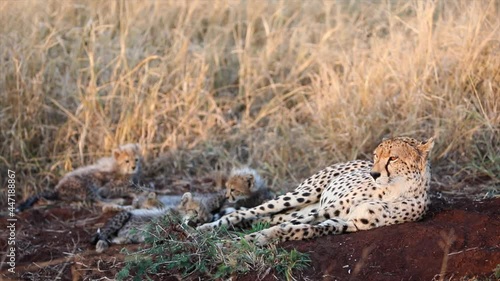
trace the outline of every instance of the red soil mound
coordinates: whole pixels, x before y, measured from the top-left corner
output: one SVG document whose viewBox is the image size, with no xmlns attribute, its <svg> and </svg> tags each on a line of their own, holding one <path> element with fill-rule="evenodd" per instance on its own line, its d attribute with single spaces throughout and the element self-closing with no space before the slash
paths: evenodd
<svg viewBox="0 0 500 281">
<path fill-rule="evenodd" d="M 404 224 L 344 235 L 323 237 L 306 241 L 298 241 L 283 243 L 283 247 L 309 253 L 312 260 L 311 266 L 304 271 L 296 273 L 296 279 L 321 280 L 431 280 L 439 277 L 444 262 L 446 278 L 459 280 L 464 276 L 493 277 L 493 271 L 500 262 L 500 198 L 478 202 L 463 199 L 446 202 L 442 200 L 435 200 L 426 218 L 420 222 Z M 33 209 L 19 215 L 16 225 L 16 274 L 8 273 L 4 264 L 0 273 L 0 279 L 9 280 L 54 280 L 58 277 L 62 280 L 90 280 L 104 277 L 113 278 L 123 265 L 124 254 L 120 253 L 121 246 L 114 246 L 104 254 L 96 254 L 88 240 L 98 227 L 101 227 L 110 215 L 100 215 L 94 211 L 65 208 Z M 254 273 L 237 278 L 241 280 L 257 280 L 262 277 Z M 0 248 L 4 253 L 7 248 L 6 239 L 1 239 Z M 278 278 L 271 272 L 263 280 L 275 280 Z M 0 222 L 0 229 L 6 229 L 7 222 L 4 217 Z M 127 249 L 135 249 L 138 245 L 128 245 Z"/>
</svg>

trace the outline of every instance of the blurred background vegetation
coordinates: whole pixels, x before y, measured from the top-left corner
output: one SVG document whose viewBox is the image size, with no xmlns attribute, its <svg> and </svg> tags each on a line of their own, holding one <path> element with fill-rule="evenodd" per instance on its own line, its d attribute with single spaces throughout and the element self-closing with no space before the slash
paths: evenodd
<svg viewBox="0 0 500 281">
<path fill-rule="evenodd" d="M 452 192 L 483 193 L 500 186 L 500 5 L 497 1 L 214 1 L 4 1 L 0 2 L 0 169 L 5 183 L 7 168 L 16 171 L 19 197 L 53 186 L 64 173 L 109 154 L 112 148 L 127 142 L 140 142 L 148 161 L 162 154 L 164 175 L 181 174 L 192 177 L 211 173 L 217 162 L 227 169 L 236 165 L 247 164 L 259 170 L 275 190 L 289 190 L 306 177 L 327 165 L 357 158 L 370 160 L 372 150 L 385 137 L 406 135 L 421 139 L 436 135 L 438 140 L 433 155 L 433 188 Z"/>
</svg>

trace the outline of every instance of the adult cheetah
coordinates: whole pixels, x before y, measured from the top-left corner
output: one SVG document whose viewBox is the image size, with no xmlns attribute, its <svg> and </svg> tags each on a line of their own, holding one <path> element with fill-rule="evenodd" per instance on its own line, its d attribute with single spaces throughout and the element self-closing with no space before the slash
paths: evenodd
<svg viewBox="0 0 500 281">
<path fill-rule="evenodd" d="M 204 231 L 225 225 L 236 225 L 243 221 L 252 220 L 267 221 L 273 224 L 282 223 L 252 234 L 246 235 L 244 239 L 263 245 L 274 241 L 301 240 L 329 234 L 338 234 L 418 220 L 425 214 L 428 202 L 427 192 L 429 188 L 430 176 L 430 152 L 434 144 L 434 137 L 422 142 L 406 137 L 398 137 L 382 141 L 375 150 L 373 162 L 359 160 L 332 165 L 320 171 L 304 181 L 292 192 L 287 193 L 256 207 L 247 210 L 234 212 L 214 222 L 201 225 L 198 229 Z"/>
</svg>

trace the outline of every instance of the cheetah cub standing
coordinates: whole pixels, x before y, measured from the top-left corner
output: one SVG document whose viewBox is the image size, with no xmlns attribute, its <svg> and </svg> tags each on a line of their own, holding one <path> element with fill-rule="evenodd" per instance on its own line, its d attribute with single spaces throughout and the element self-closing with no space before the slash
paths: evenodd
<svg viewBox="0 0 500 281">
<path fill-rule="evenodd" d="M 68 173 L 63 177 L 52 191 L 47 191 L 34 195 L 19 205 L 17 209 L 18 212 L 29 208 L 40 199 L 71 201 L 76 202 L 92 201 L 97 202 L 114 202 L 106 199 L 111 198 L 126 196 L 130 191 L 131 182 L 137 182 L 140 176 L 141 168 L 141 159 L 140 148 L 138 144 L 126 144 L 118 148 L 113 151 L 112 157 L 102 158 L 95 164 L 79 168 L 73 171 Z M 115 200 L 115 202 L 121 202 L 124 200 Z"/>
<path fill-rule="evenodd" d="M 418 220 L 423 216 L 427 208 L 430 177 L 430 152 L 434 144 L 434 138 L 422 142 L 406 137 L 398 137 L 381 142 L 374 151 L 374 162 L 358 160 L 329 166 L 304 181 L 294 191 L 285 194 L 254 208 L 229 214 L 217 221 L 199 226 L 198 230 L 207 230 L 224 225 L 234 225 L 246 220 L 258 217 L 262 220 L 274 218 L 285 210 L 305 208 L 313 211 L 299 212 L 293 219 L 252 234 L 246 235 L 243 239 L 264 245 L 276 240 L 281 241 L 306 239 L 329 234 L 340 234 Z"/>
</svg>

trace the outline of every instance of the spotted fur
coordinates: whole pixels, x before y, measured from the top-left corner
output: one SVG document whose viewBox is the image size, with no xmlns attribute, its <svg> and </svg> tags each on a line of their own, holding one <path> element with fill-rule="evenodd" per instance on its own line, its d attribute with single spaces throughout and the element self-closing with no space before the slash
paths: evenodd
<svg viewBox="0 0 500 281">
<path fill-rule="evenodd" d="M 96 252 L 100 253 L 105 251 L 112 244 L 119 244 L 140 243 L 145 241 L 145 232 L 150 222 L 152 222 L 155 218 L 159 218 L 170 211 L 166 208 L 161 209 L 153 209 L 149 210 L 145 209 L 139 209 L 127 211 L 123 211 L 117 214 L 108 221 L 103 228 L 98 230 L 91 238 L 91 243 L 96 244 Z"/>
<path fill-rule="evenodd" d="M 106 250 L 112 244 L 120 244 L 139 243 L 144 242 L 146 231 L 150 223 L 159 218 L 167 215 L 176 214 L 176 210 L 181 200 L 181 196 L 177 195 L 166 195 L 158 196 L 153 193 L 149 193 L 145 196 L 141 195 L 135 203 L 139 205 L 127 206 L 125 210 L 117 208 L 122 211 L 109 219 L 103 228 L 98 230 L 91 238 L 91 242 L 96 245 L 96 251 L 100 253 Z"/>
<path fill-rule="evenodd" d="M 226 191 L 227 207 L 231 207 L 235 209 L 248 208 L 254 207 L 274 198 L 274 194 L 269 188 L 265 186 L 264 180 L 260 176 L 254 169 L 246 168 L 239 169 L 234 169 L 231 173 L 226 182 Z"/>
<path fill-rule="evenodd" d="M 218 213 L 226 200 L 224 190 L 216 193 L 202 194 L 198 194 L 194 195 L 190 192 L 186 192 L 182 197 L 181 201 L 177 209 L 184 223 L 189 224 L 199 225 L 208 222 L 212 221 L 214 214 Z"/>
<path fill-rule="evenodd" d="M 59 200 L 71 202 L 76 202 L 97 201 L 101 202 L 108 201 L 107 199 L 121 197 L 128 194 L 132 183 L 136 183 L 139 179 L 141 171 L 141 156 L 139 144 L 126 144 L 114 150 L 111 157 L 101 158 L 96 164 L 79 168 L 65 175 L 56 186 L 53 191 L 45 191 L 29 198 L 20 204 L 17 211 L 22 211 L 29 208 L 40 199 L 43 198 L 50 200 Z"/>
<path fill-rule="evenodd" d="M 245 239 L 263 245 L 275 240 L 281 241 L 306 239 L 329 234 L 336 234 L 366 230 L 378 227 L 418 220 L 424 215 L 428 204 L 427 193 L 429 188 L 430 172 L 429 155 L 434 143 L 433 137 L 423 143 L 411 138 L 400 137 L 382 141 L 374 151 L 374 162 L 356 160 L 327 167 L 306 180 L 293 191 L 285 194 L 254 208 L 229 214 L 214 222 L 203 225 L 197 228 L 204 231 L 223 225 L 235 225 L 246 220 L 258 218 L 263 221 L 269 221 L 272 225 L 279 224 L 252 234 L 246 235 Z"/>
<path fill-rule="evenodd" d="M 133 200 L 131 205 L 125 206 L 121 204 L 110 203 L 108 204 L 103 204 L 102 209 L 104 213 L 109 212 L 126 210 L 141 209 L 160 209 L 165 207 L 165 205 L 160 199 L 155 192 L 146 191 L 139 194 L 132 193 Z"/>
</svg>

